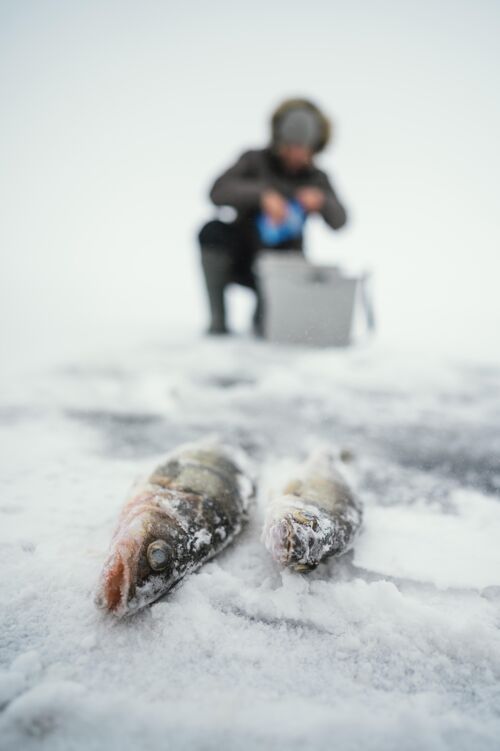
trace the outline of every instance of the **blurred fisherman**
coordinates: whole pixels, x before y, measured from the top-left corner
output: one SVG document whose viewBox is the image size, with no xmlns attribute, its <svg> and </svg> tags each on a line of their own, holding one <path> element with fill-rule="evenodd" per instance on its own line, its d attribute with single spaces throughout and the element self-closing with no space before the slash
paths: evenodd
<svg viewBox="0 0 500 751">
<path fill-rule="evenodd" d="M 233 165 L 217 178 L 210 191 L 210 198 L 216 206 L 231 206 L 237 211 L 236 219 L 230 224 L 216 219 L 205 224 L 199 233 L 202 264 L 208 296 L 211 317 L 208 332 L 212 334 L 227 334 L 224 292 L 228 284 L 235 283 L 255 290 L 257 301 L 253 322 L 255 335 L 261 335 L 263 327 L 263 306 L 254 264 L 258 251 L 265 248 L 283 251 L 303 252 L 303 229 L 306 216 L 318 212 L 332 229 L 340 229 L 346 222 L 346 211 L 339 201 L 327 175 L 314 164 L 314 156 L 325 148 L 331 137 L 331 124 L 323 112 L 312 102 L 306 99 L 290 99 L 283 102 L 272 115 L 270 144 L 265 148 L 245 151 Z"/>
</svg>

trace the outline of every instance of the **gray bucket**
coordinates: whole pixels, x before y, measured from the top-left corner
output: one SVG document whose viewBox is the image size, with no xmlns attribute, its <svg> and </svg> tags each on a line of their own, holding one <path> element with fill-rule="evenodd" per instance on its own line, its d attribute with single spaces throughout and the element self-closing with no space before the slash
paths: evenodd
<svg viewBox="0 0 500 751">
<path fill-rule="evenodd" d="M 265 306 L 264 337 L 271 342 L 317 346 L 346 346 L 353 342 L 356 313 L 358 308 L 364 308 L 368 328 L 372 330 L 374 326 L 373 313 L 368 294 L 369 275 L 354 276 L 346 275 L 336 266 L 310 264 L 301 253 L 289 252 L 265 252 L 261 253 L 257 264 Z"/>
</svg>

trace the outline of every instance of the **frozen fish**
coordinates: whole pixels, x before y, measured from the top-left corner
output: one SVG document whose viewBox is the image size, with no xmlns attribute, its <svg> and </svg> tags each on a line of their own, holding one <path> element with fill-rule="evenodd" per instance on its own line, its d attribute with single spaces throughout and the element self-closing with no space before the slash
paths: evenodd
<svg viewBox="0 0 500 751">
<path fill-rule="evenodd" d="M 228 545 L 240 531 L 246 518 L 248 505 L 254 494 L 254 485 L 241 463 L 246 458 L 211 442 L 201 442 L 181 447 L 170 455 L 149 477 L 143 484 L 136 487 L 130 499 L 123 508 L 99 582 L 96 601 L 99 606 L 117 616 L 128 615 L 151 603 L 165 594 L 184 577 L 198 568 Z"/>
<path fill-rule="evenodd" d="M 312 570 L 321 562 L 331 556 L 338 556 L 346 552 L 353 544 L 362 522 L 362 506 L 336 467 L 332 454 L 328 451 L 321 450 L 313 453 L 292 479 L 287 483 L 282 492 L 271 499 L 267 510 L 262 538 L 267 549 L 278 564 L 300 571 Z"/>
</svg>

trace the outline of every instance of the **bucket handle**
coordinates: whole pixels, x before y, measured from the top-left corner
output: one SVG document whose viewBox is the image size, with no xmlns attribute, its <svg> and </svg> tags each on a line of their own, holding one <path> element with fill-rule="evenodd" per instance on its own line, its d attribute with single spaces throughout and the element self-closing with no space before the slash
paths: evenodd
<svg viewBox="0 0 500 751">
<path fill-rule="evenodd" d="M 361 277 L 359 284 L 359 297 L 364 313 L 368 332 L 374 333 L 376 327 L 376 323 L 371 285 L 372 275 L 368 272 Z"/>
</svg>

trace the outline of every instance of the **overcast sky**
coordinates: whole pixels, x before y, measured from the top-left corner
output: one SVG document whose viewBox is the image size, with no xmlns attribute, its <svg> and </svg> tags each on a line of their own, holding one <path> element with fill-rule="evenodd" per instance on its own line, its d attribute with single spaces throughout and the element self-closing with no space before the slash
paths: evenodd
<svg viewBox="0 0 500 751">
<path fill-rule="evenodd" d="M 0 1 L 0 248 L 2 264 L 0 295 L 3 353 L 15 359 L 22 349 L 88 351 L 96 342 L 126 341 L 126 334 L 156 337 L 177 328 L 194 332 L 204 326 L 204 304 L 195 239 L 197 227 L 213 213 L 206 194 L 212 178 L 245 148 L 265 145 L 269 112 L 285 95 L 310 95 L 333 117 L 336 128 L 335 143 L 320 159 L 352 215 L 349 227 L 336 234 L 317 221 L 311 223 L 307 246 L 312 259 L 374 270 L 381 339 L 424 347 L 430 338 L 464 357 L 477 353 L 498 356 L 500 249 L 498 206 L 500 107 L 500 5 L 493 1 L 354 1 L 173 3 L 169 2 Z"/>
</svg>

